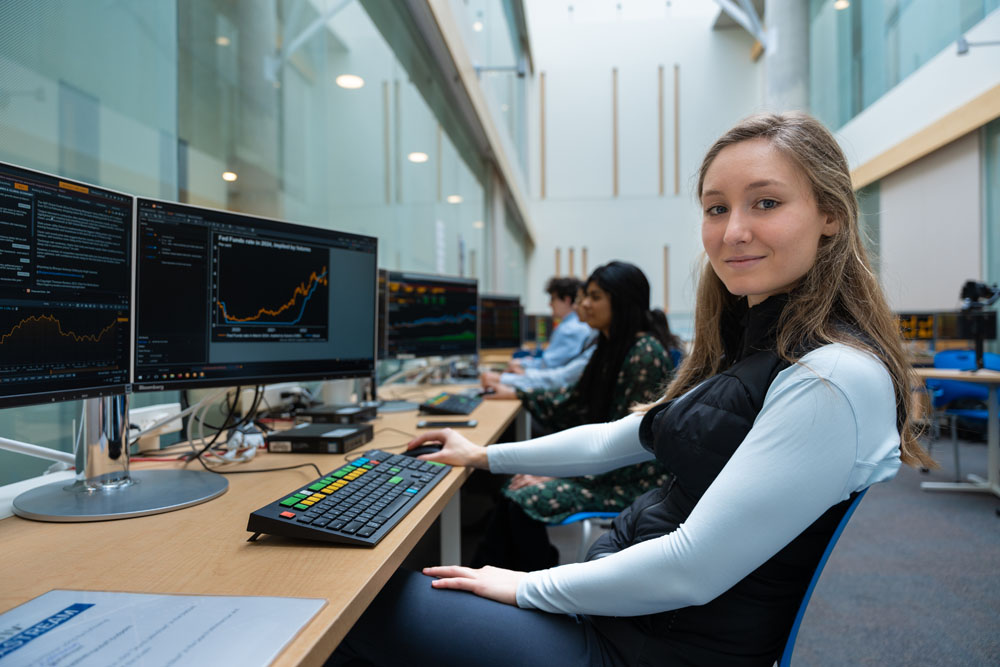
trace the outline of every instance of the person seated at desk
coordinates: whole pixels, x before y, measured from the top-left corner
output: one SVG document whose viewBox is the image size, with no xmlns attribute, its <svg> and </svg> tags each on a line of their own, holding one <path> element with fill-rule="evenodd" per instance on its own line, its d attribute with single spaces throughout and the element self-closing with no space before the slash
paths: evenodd
<svg viewBox="0 0 1000 667">
<path fill-rule="evenodd" d="M 615 261 L 596 268 L 587 281 L 580 309 L 584 320 L 600 332 L 596 347 L 578 383 L 552 390 L 516 391 L 516 396 L 533 417 L 550 430 L 559 431 L 583 424 L 612 421 L 627 416 L 631 405 L 658 399 L 674 371 L 666 346 L 669 337 L 663 312 L 649 310 L 649 283 L 641 270 L 630 263 Z M 617 511 L 625 508 L 639 495 L 667 481 L 666 472 L 654 461 L 619 466 L 602 474 L 560 478 L 548 476 L 517 475 L 511 480 L 491 515 L 486 534 L 472 558 L 473 564 L 533 569 L 557 564 L 559 554 L 549 541 L 545 526 L 557 524 L 572 514 L 583 511 Z M 501 391 L 486 398 L 504 397 Z"/>
<path fill-rule="evenodd" d="M 541 389 L 557 389 L 573 385 L 579 380 L 596 347 L 597 330 L 591 329 L 592 334 L 578 354 L 563 365 L 555 368 L 536 368 L 522 369 L 518 372 L 507 371 L 502 374 L 490 371 L 483 372 L 479 377 L 483 388 L 503 397 L 515 398 L 514 389 L 526 390 Z M 580 307 L 585 296 L 582 281 L 572 308 L 577 318 L 583 324 L 587 324 L 585 316 Z"/>
<path fill-rule="evenodd" d="M 744 120 L 716 142 L 703 160 L 696 189 L 703 209 L 702 236 L 707 258 L 698 287 L 693 348 L 662 400 L 614 423 L 588 425 L 527 442 L 478 447 L 451 429 L 423 435 L 410 443 L 443 442 L 443 450 L 420 458 L 505 473 L 577 475 L 656 458 L 673 474 L 669 486 L 646 493 L 618 516 L 611 531 L 600 538 L 583 562 L 532 572 L 452 566 L 426 567 L 422 573 L 398 571 L 343 641 L 334 659 L 361 658 L 353 664 L 602 665 L 771 665 L 780 655 L 806 588 L 832 534 L 856 492 L 895 476 L 901 462 L 914 466 L 931 461 L 919 445 L 907 398 L 915 380 L 901 347 L 898 330 L 867 257 L 858 228 L 858 208 L 846 159 L 828 130 L 805 113 L 762 114 Z M 370 641 L 377 631 L 395 637 L 393 642 Z"/>
<path fill-rule="evenodd" d="M 559 322 L 552 332 L 548 344 L 540 356 L 534 357 L 527 356 L 514 359 L 508 364 L 508 372 L 519 373 L 529 369 L 546 369 L 559 368 L 578 356 L 588 342 L 594 339 L 595 333 L 591 327 L 580 321 L 574 309 L 574 301 L 582 283 L 575 277 L 553 277 L 547 282 L 546 291 L 550 297 L 550 305 L 554 320 Z"/>
</svg>

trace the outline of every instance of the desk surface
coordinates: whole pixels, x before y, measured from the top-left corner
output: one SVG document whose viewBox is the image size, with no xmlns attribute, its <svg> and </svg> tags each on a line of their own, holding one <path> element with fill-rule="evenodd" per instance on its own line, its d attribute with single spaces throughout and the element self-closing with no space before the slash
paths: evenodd
<svg viewBox="0 0 1000 667">
<path fill-rule="evenodd" d="M 43 523 L 12 517 L 0 521 L 0 613 L 55 588 L 211 595 L 254 595 L 325 598 L 328 603 L 274 661 L 274 665 L 321 665 L 470 474 L 468 469 L 454 469 L 375 548 L 349 547 L 266 536 L 251 544 L 246 529 L 249 513 L 317 476 L 311 467 L 277 472 L 228 476 L 229 489 L 223 496 L 197 506 L 158 515 L 113 521 L 82 523 Z M 486 401 L 473 413 L 480 425 L 467 431 L 470 438 L 485 445 L 494 442 L 518 413 L 518 402 Z M 404 444 L 410 438 L 394 429 L 415 435 L 416 411 L 383 415 L 374 422 L 375 440 L 359 450 Z M 314 461 L 324 473 L 341 465 L 344 455 L 265 454 L 232 469 L 267 468 Z M 139 464 L 136 468 L 157 468 L 166 464 Z"/>
<path fill-rule="evenodd" d="M 919 378 L 926 379 L 959 380 L 969 382 L 985 384 L 996 384 L 1000 385 L 1000 372 L 991 370 L 983 369 L 972 371 L 967 371 L 954 369 L 934 368 L 921 368 L 914 369 Z"/>
</svg>

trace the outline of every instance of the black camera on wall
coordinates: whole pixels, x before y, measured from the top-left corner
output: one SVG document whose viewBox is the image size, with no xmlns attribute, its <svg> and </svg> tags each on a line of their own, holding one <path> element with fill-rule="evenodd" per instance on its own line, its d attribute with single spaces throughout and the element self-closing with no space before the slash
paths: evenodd
<svg viewBox="0 0 1000 667">
<path fill-rule="evenodd" d="M 962 307 L 958 319 L 960 337 L 974 340 L 975 344 L 976 363 L 977 369 L 983 368 L 983 361 L 984 341 L 996 339 L 997 335 L 997 328 L 996 311 L 986 309 L 996 302 L 1000 296 L 1000 289 L 996 285 L 990 286 L 981 282 L 969 280 L 963 286 L 961 290 Z"/>
</svg>

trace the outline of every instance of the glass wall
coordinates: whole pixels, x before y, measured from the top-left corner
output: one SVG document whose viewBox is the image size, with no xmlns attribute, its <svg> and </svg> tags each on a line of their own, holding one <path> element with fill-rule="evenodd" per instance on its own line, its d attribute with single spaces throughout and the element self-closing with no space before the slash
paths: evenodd
<svg viewBox="0 0 1000 667">
<path fill-rule="evenodd" d="M 810 82 L 810 104 L 812 112 L 832 128 L 839 128 L 945 48 L 1000 5 L 1000 0 L 852 0 L 848 3 L 837 3 L 833 0 L 810 0 Z"/>
<path fill-rule="evenodd" d="M 880 182 L 874 182 L 856 192 L 859 205 L 859 224 L 863 242 L 868 253 L 869 260 L 876 275 L 879 275 L 880 261 Z"/>
<path fill-rule="evenodd" d="M 430 67 L 408 35 L 365 10 L 369 3 L 339 0 L 99 0 L 95 2 L 7 0 L 0 30 L 0 160 L 133 193 L 379 236 L 380 267 L 478 276 L 485 285 L 486 213 L 483 164 L 461 126 L 446 115 L 445 95 L 424 72 Z M 0 411 L 0 435 L 68 451 L 72 421 L 81 411 L 78 402 Z M 40 473 L 50 464 L 0 451 L 0 484 Z M 176 393 L 136 396 L 135 405 L 177 401 Z M 396 12 L 395 21 L 405 21 L 399 5 L 375 3 L 381 12 Z"/>
<path fill-rule="evenodd" d="M 528 170 L 526 124 L 526 65 L 513 13 L 512 0 L 451 0 L 451 6 L 462 33 L 464 43 L 475 66 L 482 68 L 478 79 L 509 154 L 516 155 L 522 178 L 527 182 Z"/>
</svg>

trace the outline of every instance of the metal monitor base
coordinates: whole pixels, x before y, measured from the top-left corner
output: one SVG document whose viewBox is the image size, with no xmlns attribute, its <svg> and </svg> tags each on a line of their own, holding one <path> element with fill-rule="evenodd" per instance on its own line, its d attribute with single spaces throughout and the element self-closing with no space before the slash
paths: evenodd
<svg viewBox="0 0 1000 667">
<path fill-rule="evenodd" d="M 56 522 L 76 522 L 99 521 L 137 517 L 173 511 L 205 502 L 223 494 L 228 489 L 228 481 L 224 476 L 204 471 L 178 470 L 143 470 L 130 472 L 131 484 L 118 488 L 88 491 L 77 484 L 68 484 L 64 481 L 41 486 L 22 493 L 13 500 L 13 512 L 19 516 L 32 520 Z"/>
<path fill-rule="evenodd" d="M 394 413 L 418 410 L 419 405 L 418 403 L 409 401 L 392 399 L 383 401 L 378 407 L 378 412 L 389 413 Z"/>
</svg>

